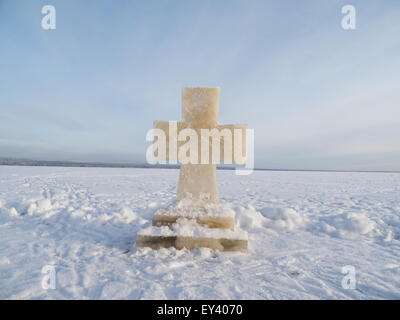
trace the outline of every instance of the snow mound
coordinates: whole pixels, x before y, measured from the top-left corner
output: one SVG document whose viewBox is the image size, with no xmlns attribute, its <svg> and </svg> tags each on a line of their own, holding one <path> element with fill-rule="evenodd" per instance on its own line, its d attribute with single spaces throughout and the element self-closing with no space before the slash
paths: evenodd
<svg viewBox="0 0 400 320">
<path fill-rule="evenodd" d="M 46 198 L 47 199 L 44 199 L 37 201 L 37 209 L 39 213 L 48 211 L 52 209 L 52 205 L 50 200 Z"/>
<path fill-rule="evenodd" d="M 137 214 L 128 207 L 124 207 L 121 211 L 114 214 L 114 215 L 119 222 L 130 224 L 137 219 Z"/>
<path fill-rule="evenodd" d="M 304 228 L 307 224 L 307 219 L 299 213 L 293 209 L 289 208 L 282 208 L 266 207 L 261 209 L 262 214 L 267 220 L 265 225 L 273 229 L 280 230 L 285 229 L 291 231 L 300 228 Z"/>
<path fill-rule="evenodd" d="M 109 214 L 105 213 L 103 213 L 96 219 L 99 221 L 103 223 L 109 222 L 110 223 L 131 224 L 138 219 L 138 217 L 137 213 L 132 210 L 131 208 L 127 207 L 123 207 L 120 211 L 116 212 L 113 212 Z"/>
<path fill-rule="evenodd" d="M 372 237 L 379 236 L 381 235 L 381 231 L 379 229 L 377 224 L 368 217 L 365 213 L 361 212 L 349 212 L 326 217 L 321 217 L 319 223 L 317 222 L 314 224 L 317 229 L 328 234 L 336 237 L 343 238 L 354 237 L 360 235 Z"/>
<path fill-rule="evenodd" d="M 311 232 L 320 232 L 336 238 L 354 238 L 359 236 L 376 237 L 380 237 L 386 233 L 386 241 L 390 241 L 396 237 L 396 231 L 392 232 L 393 226 L 396 227 L 396 221 L 391 220 L 391 228 L 384 221 L 379 224 L 371 219 L 363 212 L 350 212 L 326 216 L 310 217 L 304 215 L 291 208 L 267 207 L 256 210 L 253 206 L 249 205 L 246 207 L 239 207 L 235 209 L 236 211 L 237 222 L 240 227 L 249 232 L 251 231 L 256 232 L 266 228 L 276 231 L 293 231 L 301 229 Z"/>
<path fill-rule="evenodd" d="M 260 228 L 264 228 L 264 225 L 266 221 L 265 217 L 263 217 L 261 213 L 257 211 L 256 211 L 254 207 L 250 205 L 249 204 L 247 208 L 243 207 L 240 207 L 236 208 L 236 213 L 237 221 L 240 227 L 246 230 L 256 229 Z"/>
<path fill-rule="evenodd" d="M 148 205 L 148 208 L 153 209 L 158 207 L 159 206 L 158 202 L 154 201 L 152 203 L 151 201 Z"/>
<path fill-rule="evenodd" d="M 290 208 L 281 208 L 267 207 L 263 208 L 258 212 L 253 206 L 249 205 L 247 208 L 241 207 L 237 207 L 237 217 L 240 225 L 243 229 L 248 230 L 260 228 L 269 228 L 278 231 L 282 230 L 286 230 L 291 231 L 296 229 L 305 227 L 307 222 L 306 218 L 302 216 L 297 212 Z"/>
<path fill-rule="evenodd" d="M 20 216 L 19 215 L 19 214 L 15 207 L 11 207 L 9 210 L 9 214 L 14 217 Z"/>
</svg>

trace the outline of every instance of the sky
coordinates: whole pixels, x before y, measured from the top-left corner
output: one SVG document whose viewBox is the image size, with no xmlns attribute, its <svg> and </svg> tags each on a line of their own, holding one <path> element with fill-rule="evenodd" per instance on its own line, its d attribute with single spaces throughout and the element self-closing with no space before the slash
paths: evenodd
<svg viewBox="0 0 400 320">
<path fill-rule="evenodd" d="M 219 119 L 222 124 L 247 123 L 255 132 L 255 167 L 278 169 L 387 170 L 400 170 L 400 0 L 343 1 L 329 0 L 280 1 L 232 0 L 205 1 L 182 0 L 112 1 L 98 0 L 78 1 L 0 0 L 0 157 L 28 158 L 32 159 L 145 163 L 146 148 L 151 144 L 144 139 L 154 120 L 181 120 L 181 87 L 201 86 L 221 88 Z M 45 30 L 41 28 L 42 6 L 51 4 L 56 8 L 56 30 Z M 356 30 L 344 30 L 341 25 L 343 5 L 352 4 L 356 10 Z"/>
</svg>

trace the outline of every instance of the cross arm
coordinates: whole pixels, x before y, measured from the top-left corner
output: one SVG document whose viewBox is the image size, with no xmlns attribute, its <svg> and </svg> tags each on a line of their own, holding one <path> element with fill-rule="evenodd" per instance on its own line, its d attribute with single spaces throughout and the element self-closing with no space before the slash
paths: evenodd
<svg viewBox="0 0 400 320">
<path fill-rule="evenodd" d="M 171 121 L 154 121 L 154 128 L 161 130 L 164 134 L 165 140 L 156 142 L 164 145 L 165 153 L 159 152 L 154 154 L 155 158 L 159 161 L 167 160 L 174 161 L 178 160 L 182 162 L 182 158 L 188 157 L 192 160 L 197 158 L 197 162 L 192 161 L 189 163 L 204 164 L 217 164 L 222 163 L 229 164 L 233 163 L 238 164 L 244 164 L 246 161 L 246 130 L 248 126 L 243 124 L 218 125 L 214 127 L 202 128 L 197 128 L 190 127 L 188 123 Z M 182 148 L 187 152 L 178 152 Z M 193 157 L 196 152 L 197 156 Z"/>
</svg>

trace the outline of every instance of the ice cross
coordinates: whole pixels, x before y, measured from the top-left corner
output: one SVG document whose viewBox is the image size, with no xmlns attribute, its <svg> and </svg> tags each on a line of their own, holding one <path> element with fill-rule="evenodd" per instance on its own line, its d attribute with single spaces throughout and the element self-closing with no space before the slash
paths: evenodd
<svg viewBox="0 0 400 320">
<path fill-rule="evenodd" d="M 177 200 L 181 200 L 189 196 L 198 203 L 211 203 L 218 204 L 219 200 L 216 178 L 216 163 L 227 163 L 221 160 L 231 159 L 231 163 L 242 164 L 246 161 L 246 133 L 247 125 L 235 124 L 237 125 L 218 125 L 218 119 L 220 88 L 218 87 L 182 88 L 182 122 L 160 121 L 154 121 L 154 128 L 160 129 L 165 133 L 166 141 L 166 159 L 160 160 L 178 160 L 178 156 L 176 150 L 186 143 L 185 128 L 194 129 L 199 138 L 198 143 L 198 155 L 201 156 L 202 149 L 201 148 L 201 139 L 205 128 L 214 134 L 205 137 L 209 144 L 208 153 L 209 157 L 207 158 L 207 154 L 196 164 L 192 163 L 182 164 L 181 165 L 177 194 Z M 213 145 L 217 150 L 219 144 L 220 158 L 213 162 Z M 226 140 L 230 135 L 231 141 Z M 203 161 L 203 159 L 207 159 L 210 161 Z M 211 137 L 212 143 L 209 143 Z"/>
<path fill-rule="evenodd" d="M 246 160 L 246 137 L 247 125 L 218 125 L 218 117 L 220 88 L 182 88 L 182 121 L 154 121 L 155 128 L 147 138 L 153 138 L 153 144 L 147 154 L 152 160 L 165 161 L 177 160 L 181 162 L 181 167 L 177 195 L 178 204 L 165 208 L 160 208 L 153 214 L 152 225 L 138 232 L 136 236 L 135 248 L 148 247 L 155 249 L 173 247 L 180 249 L 185 248 L 189 249 L 205 247 L 215 250 L 247 252 L 248 244 L 248 233 L 235 227 L 235 212 L 227 205 L 218 205 L 218 191 L 216 179 L 216 163 L 229 163 L 244 164 Z"/>
</svg>

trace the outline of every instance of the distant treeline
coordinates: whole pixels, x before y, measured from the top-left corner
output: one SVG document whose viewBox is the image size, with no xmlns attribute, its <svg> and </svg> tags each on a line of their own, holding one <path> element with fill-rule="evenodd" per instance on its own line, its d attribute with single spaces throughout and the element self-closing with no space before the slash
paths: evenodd
<svg viewBox="0 0 400 320">
<path fill-rule="evenodd" d="M 117 168 L 179 168 L 179 165 L 154 165 L 142 164 L 120 163 L 113 163 L 91 162 L 85 162 L 63 161 L 39 160 L 24 159 L 8 158 L 0 158 L 0 165 L 21 166 L 46 166 L 69 167 L 94 167 Z"/>
<path fill-rule="evenodd" d="M 43 160 L 22 159 L 16 158 L 0 158 L 0 165 L 19 166 L 43 166 L 66 167 L 92 167 L 115 168 L 158 168 L 179 169 L 181 165 L 165 164 L 158 164 L 154 165 L 146 164 L 119 163 L 88 162 L 61 161 Z M 235 169 L 232 167 L 219 167 L 218 165 L 218 169 Z"/>
<path fill-rule="evenodd" d="M 65 167 L 92 167 L 115 168 L 152 168 L 175 169 L 179 169 L 181 165 L 165 164 L 160 164 L 152 165 L 144 163 L 143 164 L 123 163 L 114 163 L 92 162 L 85 162 L 63 161 L 39 160 L 26 159 L 12 158 L 0 158 L 0 165 L 19 166 L 42 166 Z M 256 168 L 253 170 L 270 171 L 293 171 L 316 172 L 366 172 L 389 173 L 400 173 L 400 171 L 394 171 L 386 170 L 388 171 L 374 170 L 324 170 L 318 169 L 314 170 L 306 169 L 274 169 Z M 235 168 L 233 165 L 229 166 L 225 165 L 223 166 L 217 165 L 217 169 L 224 170 L 234 170 Z"/>
</svg>

